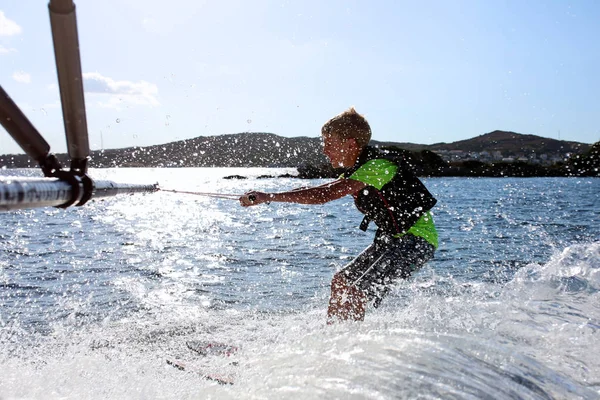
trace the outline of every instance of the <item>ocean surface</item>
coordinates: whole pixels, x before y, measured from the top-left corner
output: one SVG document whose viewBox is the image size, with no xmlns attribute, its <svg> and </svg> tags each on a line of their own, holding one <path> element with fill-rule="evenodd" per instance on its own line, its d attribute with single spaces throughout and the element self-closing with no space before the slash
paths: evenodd
<svg viewBox="0 0 600 400">
<path fill-rule="evenodd" d="M 319 207 L 277 203 L 242 209 L 237 201 L 165 192 L 117 196 L 69 209 L 48 208 L 0 213 L 0 399 L 567 399 L 600 399 L 600 179 L 582 178 L 431 178 L 423 180 L 439 202 L 433 211 L 441 241 L 434 259 L 407 281 L 400 282 L 378 310 L 369 310 L 365 322 L 326 325 L 325 317 L 331 277 L 372 241 L 373 229 L 365 233 L 357 229 L 362 218 L 348 197 Z M 91 169 L 91 177 L 126 183 L 158 183 L 165 189 L 240 194 L 250 190 L 284 190 L 326 182 L 287 178 L 265 179 L 259 175 L 280 175 L 293 169 Z M 200 356 L 185 345 L 194 340 L 221 342 L 239 347 L 235 355 Z M 222 385 L 201 376 L 218 374 L 234 381 L 234 385 Z M 166 360 L 185 360 L 193 371 L 181 371 L 167 364 Z M 1 175 L 32 175 L 28 170 L 2 170 Z M 221 179 L 235 174 L 249 177 L 243 180 Z"/>
</svg>

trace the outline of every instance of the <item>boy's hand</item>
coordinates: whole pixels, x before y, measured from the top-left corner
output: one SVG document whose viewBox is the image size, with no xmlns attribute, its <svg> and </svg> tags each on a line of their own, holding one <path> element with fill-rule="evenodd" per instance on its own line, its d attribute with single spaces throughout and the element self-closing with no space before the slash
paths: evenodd
<svg viewBox="0 0 600 400">
<path fill-rule="evenodd" d="M 269 202 L 270 198 L 269 194 L 255 191 L 252 191 L 245 194 L 239 198 L 240 204 L 245 207 L 252 206 L 260 204 Z"/>
</svg>

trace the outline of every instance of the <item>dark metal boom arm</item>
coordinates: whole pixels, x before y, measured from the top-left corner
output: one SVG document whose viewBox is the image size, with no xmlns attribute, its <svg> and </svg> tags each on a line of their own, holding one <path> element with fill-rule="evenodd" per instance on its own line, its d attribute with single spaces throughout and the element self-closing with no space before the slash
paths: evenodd
<svg viewBox="0 0 600 400">
<path fill-rule="evenodd" d="M 90 153 L 88 135 L 82 75 L 75 6 L 72 0 L 50 0 L 49 9 L 56 64 L 68 152 L 71 159 L 71 171 L 77 174 L 82 175 L 86 173 Z"/>
<path fill-rule="evenodd" d="M 158 190 L 158 185 L 130 184 L 119 184 L 108 181 L 93 181 L 87 174 L 88 163 L 90 155 L 80 55 L 74 0 L 50 0 L 48 5 L 49 9 L 55 56 L 68 152 L 71 160 L 70 171 L 63 170 L 56 157 L 50 153 L 50 146 L 5 91 L 0 86 L 0 123 L 27 154 L 38 162 L 46 178 L 29 179 L 20 177 L 16 178 L 0 178 L 0 211 L 49 206 L 66 208 L 74 204 L 80 206 L 93 197 L 105 197 L 123 193 L 149 192 Z"/>
</svg>

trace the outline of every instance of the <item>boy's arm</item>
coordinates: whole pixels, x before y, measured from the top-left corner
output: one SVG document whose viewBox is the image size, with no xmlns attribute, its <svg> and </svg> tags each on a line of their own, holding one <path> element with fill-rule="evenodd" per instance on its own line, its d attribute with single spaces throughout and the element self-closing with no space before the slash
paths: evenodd
<svg viewBox="0 0 600 400">
<path fill-rule="evenodd" d="M 344 197 L 349 194 L 353 194 L 367 186 L 365 183 L 351 179 L 341 178 L 330 183 L 315 187 L 303 189 L 296 189 L 291 191 L 276 193 L 250 192 L 240 197 L 240 204 L 243 206 L 250 206 L 268 202 L 286 202 L 304 204 L 321 204 Z"/>
</svg>

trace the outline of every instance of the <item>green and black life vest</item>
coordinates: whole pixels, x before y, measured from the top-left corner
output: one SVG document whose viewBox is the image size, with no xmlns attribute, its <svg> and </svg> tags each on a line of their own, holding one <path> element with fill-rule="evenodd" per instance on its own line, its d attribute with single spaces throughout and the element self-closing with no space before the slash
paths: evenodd
<svg viewBox="0 0 600 400">
<path fill-rule="evenodd" d="M 355 165 L 343 174 L 343 178 L 358 180 L 368 185 L 353 195 L 356 207 L 365 215 L 360 227 L 365 231 L 370 221 L 374 222 L 382 232 L 395 236 L 400 236 L 408 233 L 415 224 L 424 220 L 424 224 L 429 224 L 433 233 L 425 235 L 417 234 L 424 237 L 437 248 L 437 234 L 431 217 L 428 211 L 435 205 L 437 201 L 413 172 L 412 167 L 405 158 L 367 146 L 360 155 Z"/>
</svg>

